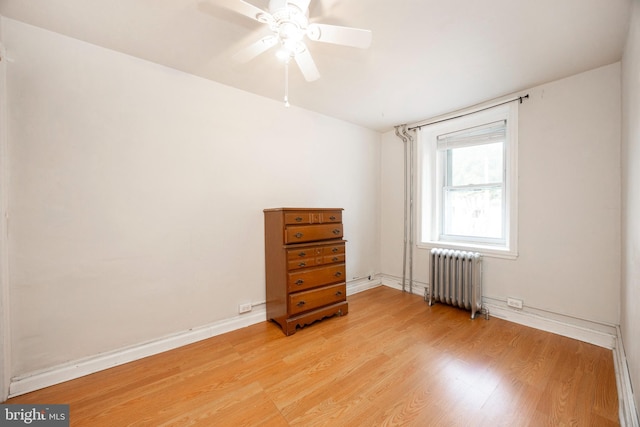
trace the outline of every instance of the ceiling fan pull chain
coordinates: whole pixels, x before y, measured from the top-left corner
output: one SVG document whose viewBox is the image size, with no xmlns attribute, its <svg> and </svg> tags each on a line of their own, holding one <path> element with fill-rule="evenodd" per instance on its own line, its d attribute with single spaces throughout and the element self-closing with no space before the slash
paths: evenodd
<svg viewBox="0 0 640 427">
<path fill-rule="evenodd" d="M 285 107 L 289 107 L 290 105 L 288 99 L 288 71 L 290 59 L 289 57 L 285 62 L 285 93 L 284 97 Z"/>
</svg>

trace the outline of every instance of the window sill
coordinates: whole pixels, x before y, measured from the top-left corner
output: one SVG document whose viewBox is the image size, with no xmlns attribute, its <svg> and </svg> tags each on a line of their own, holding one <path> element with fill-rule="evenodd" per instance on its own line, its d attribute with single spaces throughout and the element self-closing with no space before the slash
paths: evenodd
<svg viewBox="0 0 640 427">
<path fill-rule="evenodd" d="M 448 249 L 474 252 L 478 252 L 482 255 L 487 257 L 507 259 L 514 260 L 518 258 L 518 254 L 516 250 L 511 250 L 504 248 L 500 248 L 493 246 L 476 245 L 467 243 L 460 243 L 439 241 L 437 242 L 422 242 L 417 244 L 417 247 L 421 249 L 431 250 L 433 248 L 443 248 Z"/>
</svg>

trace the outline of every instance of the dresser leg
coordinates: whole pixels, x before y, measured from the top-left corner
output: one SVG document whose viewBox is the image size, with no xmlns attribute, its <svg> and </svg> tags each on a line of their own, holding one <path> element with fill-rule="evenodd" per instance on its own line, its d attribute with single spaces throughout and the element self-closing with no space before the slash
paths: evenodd
<svg viewBox="0 0 640 427">
<path fill-rule="evenodd" d="M 286 336 L 290 336 L 296 333 L 297 329 L 296 324 L 292 325 L 285 321 L 284 323 L 283 330 Z"/>
</svg>

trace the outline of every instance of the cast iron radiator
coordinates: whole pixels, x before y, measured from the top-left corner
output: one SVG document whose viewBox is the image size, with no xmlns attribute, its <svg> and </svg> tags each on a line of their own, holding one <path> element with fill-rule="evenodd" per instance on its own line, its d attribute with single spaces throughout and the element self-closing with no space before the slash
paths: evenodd
<svg viewBox="0 0 640 427">
<path fill-rule="evenodd" d="M 431 306 L 435 301 L 459 307 L 471 311 L 471 318 L 474 319 L 476 314 L 482 310 L 482 257 L 479 253 L 445 249 L 435 248 L 431 250 L 430 265 L 430 284 L 425 296 Z"/>
</svg>

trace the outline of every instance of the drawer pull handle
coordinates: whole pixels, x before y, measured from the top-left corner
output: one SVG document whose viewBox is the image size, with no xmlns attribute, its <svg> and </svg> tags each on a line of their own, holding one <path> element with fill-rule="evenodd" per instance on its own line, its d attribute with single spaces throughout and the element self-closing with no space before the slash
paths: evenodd
<svg viewBox="0 0 640 427">
<path fill-rule="evenodd" d="M 298 216 L 298 217 L 295 218 L 296 223 L 297 222 L 301 222 L 303 219 L 303 218 Z"/>
<path fill-rule="evenodd" d="M 338 257 L 334 257 L 333 256 L 332 261 L 334 261 L 334 262 L 339 260 L 339 258 Z"/>
<path fill-rule="evenodd" d="M 302 285 L 304 282 L 304 280 L 300 279 L 299 279 L 294 283 L 297 285 Z"/>
<path fill-rule="evenodd" d="M 333 234 L 337 235 L 341 233 L 341 230 L 339 229 L 334 229 L 333 232 Z"/>
<path fill-rule="evenodd" d="M 303 235 L 304 234 L 299 232 L 294 235 L 294 236 L 299 239 L 299 237 L 300 239 Z"/>
<path fill-rule="evenodd" d="M 341 277 L 342 273 L 339 271 L 335 273 L 335 277 Z"/>
<path fill-rule="evenodd" d="M 305 267 L 306 265 L 306 263 L 304 262 L 302 262 L 297 265 L 300 267 Z"/>
<path fill-rule="evenodd" d="M 342 294 L 342 292 L 341 291 L 337 291 L 335 294 L 335 296 L 341 296 Z"/>
<path fill-rule="evenodd" d="M 330 220 L 332 221 L 335 221 L 336 220 L 336 216 L 332 216 L 334 215 L 330 216 Z"/>
<path fill-rule="evenodd" d="M 306 303 L 305 301 L 301 301 L 297 303 L 297 306 L 300 307 L 304 306 Z"/>
<path fill-rule="evenodd" d="M 299 257 L 305 257 L 306 255 L 306 253 L 305 252 L 301 252 L 297 255 L 299 255 Z"/>
<path fill-rule="evenodd" d="M 332 252 L 334 253 L 338 252 L 339 249 L 337 247 L 333 247 L 335 248 L 332 248 Z"/>
</svg>

